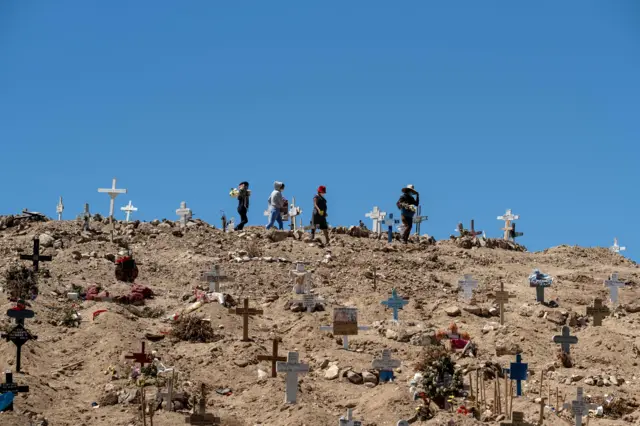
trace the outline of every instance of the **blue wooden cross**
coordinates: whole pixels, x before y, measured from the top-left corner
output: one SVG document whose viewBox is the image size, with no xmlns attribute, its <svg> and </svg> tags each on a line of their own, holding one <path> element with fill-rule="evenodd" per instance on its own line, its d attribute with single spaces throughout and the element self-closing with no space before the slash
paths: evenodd
<svg viewBox="0 0 640 426">
<path fill-rule="evenodd" d="M 527 380 L 528 363 L 521 363 L 521 355 L 517 353 L 516 358 L 516 362 L 512 362 L 510 365 L 510 379 L 516 381 L 516 396 L 522 396 L 522 390 L 521 381 Z"/>
<path fill-rule="evenodd" d="M 392 291 L 392 296 L 387 300 L 380 302 L 388 308 L 391 308 L 393 311 L 393 320 L 398 322 L 398 310 L 403 309 L 403 307 L 409 303 L 409 302 L 398 296 L 397 296 L 395 288 Z"/>
<path fill-rule="evenodd" d="M 393 226 L 399 224 L 400 222 L 401 221 L 397 219 L 393 219 L 393 213 L 390 213 L 382 222 L 383 225 L 388 227 L 388 241 L 390 244 L 393 240 Z"/>
</svg>

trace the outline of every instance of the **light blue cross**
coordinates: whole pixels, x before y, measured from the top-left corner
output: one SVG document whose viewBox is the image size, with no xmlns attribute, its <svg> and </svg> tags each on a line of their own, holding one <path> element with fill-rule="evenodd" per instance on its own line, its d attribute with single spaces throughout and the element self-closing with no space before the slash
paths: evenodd
<svg viewBox="0 0 640 426">
<path fill-rule="evenodd" d="M 393 320 L 398 322 L 398 311 L 408 304 L 409 302 L 398 296 L 397 296 L 395 288 L 392 291 L 392 296 L 386 300 L 380 303 L 393 310 Z"/>
</svg>

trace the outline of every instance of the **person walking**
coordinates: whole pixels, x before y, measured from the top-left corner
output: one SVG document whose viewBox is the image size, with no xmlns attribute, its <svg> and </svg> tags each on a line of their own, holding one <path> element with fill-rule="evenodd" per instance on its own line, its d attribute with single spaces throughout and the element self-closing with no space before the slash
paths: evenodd
<svg viewBox="0 0 640 426">
<path fill-rule="evenodd" d="M 325 237 L 326 246 L 330 245 L 330 241 L 328 229 L 327 216 L 327 201 L 324 196 L 326 193 L 326 187 L 322 185 L 318 187 L 317 192 L 313 200 L 314 206 L 312 221 L 312 227 L 311 231 L 312 241 L 315 237 L 315 231 L 317 227 L 322 231 Z"/>
<path fill-rule="evenodd" d="M 285 189 L 285 184 L 276 180 L 274 183 L 274 189 L 271 194 L 268 200 L 268 205 L 269 221 L 266 227 L 267 230 L 271 229 L 277 221 L 279 230 L 283 230 L 283 223 L 281 210 L 284 205 L 284 199 L 281 192 Z"/>
<path fill-rule="evenodd" d="M 240 216 L 241 220 L 235 228 L 234 231 L 241 231 L 248 222 L 248 218 L 247 213 L 248 213 L 250 192 L 249 187 L 249 183 L 245 181 L 239 184 L 238 189 L 238 205 L 237 210 Z"/>
<path fill-rule="evenodd" d="M 412 228 L 413 222 L 413 218 L 416 212 L 416 208 L 419 204 L 419 194 L 415 189 L 413 185 L 406 185 L 408 186 L 402 189 L 402 194 L 397 203 L 397 207 L 401 210 L 401 216 L 404 227 L 404 231 L 402 237 L 403 243 L 407 244 Z M 416 194 L 416 198 L 412 197 Z"/>
</svg>

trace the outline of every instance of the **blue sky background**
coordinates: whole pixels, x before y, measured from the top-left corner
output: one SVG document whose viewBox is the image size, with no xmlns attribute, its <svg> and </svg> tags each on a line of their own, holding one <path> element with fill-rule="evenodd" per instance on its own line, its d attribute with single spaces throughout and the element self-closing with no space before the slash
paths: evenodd
<svg viewBox="0 0 640 426">
<path fill-rule="evenodd" d="M 327 185 L 331 224 L 356 224 L 375 205 L 392 212 L 401 187 L 411 182 L 421 191 L 424 214 L 430 215 L 422 230 L 440 239 L 450 236 L 458 221 L 476 220 L 477 228 L 499 237 L 502 224 L 495 218 L 509 208 L 521 216 L 522 243 L 534 251 L 561 244 L 609 246 L 616 235 L 631 258 L 640 259 L 639 201 L 637 196 L 640 131 L 640 1 L 580 1 L 496 2 L 352 1 L 348 2 L 252 1 L 243 2 L 138 0 L 134 1 L 0 1 L 0 142 L 1 214 L 18 213 L 24 206 L 54 216 L 58 196 L 64 196 L 66 218 L 75 217 L 89 201 L 93 212 L 108 213 L 108 197 L 96 188 L 110 186 L 112 176 L 130 193 L 117 199 L 118 209 L 131 199 L 139 209 L 134 219 L 177 218 L 174 211 L 184 199 L 197 216 L 218 225 L 221 209 L 236 210 L 227 190 L 242 180 L 250 181 L 253 192 L 250 224 L 259 224 L 274 179 L 286 181 L 285 195 L 301 201 L 308 219 L 316 186 Z"/>
</svg>

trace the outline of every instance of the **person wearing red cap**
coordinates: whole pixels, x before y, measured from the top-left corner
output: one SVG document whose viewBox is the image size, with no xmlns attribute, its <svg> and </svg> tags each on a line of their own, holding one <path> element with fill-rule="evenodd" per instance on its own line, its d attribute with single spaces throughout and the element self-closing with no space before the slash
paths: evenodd
<svg viewBox="0 0 640 426">
<path fill-rule="evenodd" d="M 329 236 L 327 218 L 327 201 L 324 196 L 326 193 L 326 187 L 322 185 L 318 187 L 317 194 L 313 199 L 314 205 L 311 234 L 313 240 L 315 237 L 315 233 L 316 227 L 320 229 L 323 233 L 326 241 L 326 245 L 330 245 L 330 241 Z"/>
</svg>

